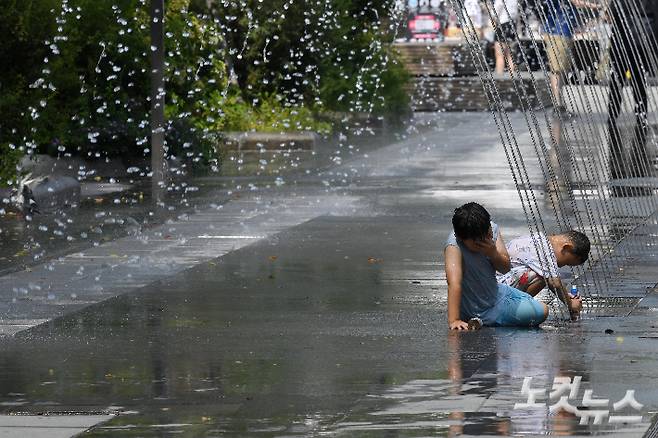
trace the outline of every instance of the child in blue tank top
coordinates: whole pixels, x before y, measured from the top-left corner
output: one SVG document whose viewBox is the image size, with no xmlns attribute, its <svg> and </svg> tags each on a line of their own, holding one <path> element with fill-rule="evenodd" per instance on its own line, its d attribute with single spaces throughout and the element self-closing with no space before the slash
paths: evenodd
<svg viewBox="0 0 658 438">
<path fill-rule="evenodd" d="M 450 329 L 459 330 L 469 329 L 469 320 L 472 326 L 481 324 L 491 326 L 535 326 L 540 324 L 548 317 L 548 307 L 536 300 L 528 294 L 504 284 L 497 284 L 496 271 L 506 273 L 511 269 L 510 258 L 498 226 L 492 222 L 489 213 L 478 203 L 468 203 L 456 209 L 452 220 L 454 232 L 448 237 L 445 247 L 445 267 L 448 286 L 448 321 Z"/>
</svg>

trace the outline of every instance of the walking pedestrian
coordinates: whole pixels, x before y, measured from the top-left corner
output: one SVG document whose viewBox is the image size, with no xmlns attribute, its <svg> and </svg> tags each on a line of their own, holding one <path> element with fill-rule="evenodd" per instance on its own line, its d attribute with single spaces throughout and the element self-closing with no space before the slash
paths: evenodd
<svg viewBox="0 0 658 438">
<path fill-rule="evenodd" d="M 495 54 L 495 73 L 503 75 L 506 64 L 510 74 L 516 72 L 515 63 L 513 59 L 512 50 L 513 45 L 516 40 L 516 21 L 518 13 L 518 0 L 495 0 L 493 10 L 492 24 L 494 28 L 496 40 L 494 44 Z"/>
<path fill-rule="evenodd" d="M 570 70 L 573 42 L 573 31 L 579 24 L 577 14 L 577 8 L 599 9 L 600 5 L 597 1 L 579 0 L 544 0 L 540 13 L 544 22 L 544 43 L 550 71 L 549 75 L 550 85 L 555 101 L 555 111 L 559 114 L 567 114 L 561 97 L 562 77 Z"/>
<path fill-rule="evenodd" d="M 465 29 L 473 28 L 473 31 L 478 42 L 483 39 L 482 20 L 482 12 L 481 5 L 479 0 L 464 0 L 463 4 L 464 6 L 463 15 L 465 23 L 462 23 L 462 27 Z M 472 32 L 466 32 L 466 35 L 470 35 Z"/>
</svg>

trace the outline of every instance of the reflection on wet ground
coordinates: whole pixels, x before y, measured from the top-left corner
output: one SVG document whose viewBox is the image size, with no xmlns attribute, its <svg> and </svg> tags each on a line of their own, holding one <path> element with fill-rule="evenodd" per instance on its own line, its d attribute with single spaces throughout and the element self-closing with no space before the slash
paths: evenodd
<svg viewBox="0 0 658 438">
<path fill-rule="evenodd" d="M 602 394 L 593 382 L 596 371 L 590 364 L 591 352 L 584 348 L 573 348 L 573 334 L 561 334 L 549 326 L 543 330 L 524 331 L 505 329 L 490 329 L 475 333 L 449 333 L 448 340 L 450 355 L 447 370 L 440 366 L 436 379 L 421 379 L 404 382 L 361 402 L 348 417 L 326 429 L 344 436 L 377 436 L 376 431 L 387 431 L 393 436 L 414 436 L 431 432 L 451 436 L 511 435 L 534 436 L 540 435 L 563 436 L 585 436 L 600 434 L 640 436 L 648 425 L 647 419 L 637 424 L 594 425 L 593 409 L 583 406 L 582 391 L 593 390 L 599 399 Z M 554 387 L 554 378 L 581 379 L 580 397 L 574 396 L 570 403 L 580 410 L 576 414 L 563 411 L 551 412 L 551 406 L 557 403 L 559 397 L 550 398 L 549 393 Z M 521 391 L 526 377 L 532 377 L 532 389 L 546 390 L 546 396 L 537 396 L 537 406 L 523 407 L 517 405 L 527 403 L 526 396 Z M 575 331 L 582 335 L 582 327 L 575 327 Z"/>
<path fill-rule="evenodd" d="M 93 429 L 89 436 L 278 436 L 577 435 L 642 436 L 658 406 L 655 330 L 655 291 L 642 300 L 635 293 L 615 307 L 601 298 L 591 305 L 610 310 L 605 316 L 590 314 L 577 323 L 564 323 L 555 316 L 537 330 L 486 329 L 470 333 L 448 333 L 446 326 L 446 292 L 442 262 L 443 241 L 449 232 L 452 209 L 463 199 L 483 198 L 508 239 L 524 232 L 527 226 L 503 158 L 497 152 L 496 131 L 474 139 L 469 133 L 487 117 L 462 114 L 462 122 L 448 138 L 439 133 L 383 149 L 360 164 L 358 160 L 318 179 L 341 178 L 351 169 L 357 169 L 340 192 L 360 197 L 361 208 L 334 216 L 322 216 L 168 278 L 0 341 L 0 412 L 5 413 L 119 413 L 114 419 Z M 550 413 L 545 399 L 537 409 L 515 409 L 515 404 L 528 401 L 521 391 L 525 377 L 533 377 L 532 388 L 551 389 L 554 377 L 582 378 L 579 395 L 571 402 L 584 413 L 583 390 L 591 389 L 596 399 L 620 400 L 628 389 L 635 389 L 642 419 L 640 424 L 580 425 L 580 416 Z M 655 274 L 656 258 L 647 258 L 641 272 L 632 274 L 640 286 Z M 486 194 L 502 188 L 507 195 L 489 199 Z"/>
<path fill-rule="evenodd" d="M 67 208 L 31 215 L 27 221 L 22 213 L 11 212 L 0 216 L 0 226 L 2 238 L 0 245 L 0 275 L 30 267 L 69 253 L 95 246 L 129 235 L 137 235 L 143 230 L 185 214 L 193 213 L 201 195 L 196 193 L 171 201 L 170 208 L 158 212 L 157 217 L 151 204 L 148 185 L 141 180 L 124 191 L 113 193 L 99 193 L 89 197 L 83 197 L 79 206 L 75 208 Z M 215 187 L 203 187 L 203 195 L 213 191 L 217 202 L 229 199 L 225 185 L 221 184 Z M 200 202 L 208 203 L 208 198 Z"/>
</svg>

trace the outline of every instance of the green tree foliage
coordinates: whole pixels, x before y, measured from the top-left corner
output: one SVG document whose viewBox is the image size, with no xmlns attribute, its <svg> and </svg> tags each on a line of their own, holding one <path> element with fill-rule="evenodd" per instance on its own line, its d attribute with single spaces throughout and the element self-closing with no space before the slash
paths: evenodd
<svg viewBox="0 0 658 438">
<path fill-rule="evenodd" d="M 409 77 L 389 47 L 395 36 L 395 0 L 308 0 L 302 3 L 289 0 L 212 0 L 211 5 L 212 14 L 222 22 L 228 51 L 228 62 L 233 67 L 244 97 L 257 103 L 263 94 L 282 94 L 289 105 L 305 105 L 315 110 L 350 111 L 392 116 L 406 112 L 408 99 L 404 87 Z M 207 4 L 206 0 L 195 0 L 194 6 L 202 10 Z"/>
<path fill-rule="evenodd" d="M 17 0 L 4 5 L 0 13 L 0 24 L 12 37 L 0 41 L 0 52 L 10 68 L 0 71 L 0 142 L 3 160 L 1 178 L 5 185 L 13 176 L 17 162 L 24 153 L 74 154 L 92 157 L 112 156 L 141 157 L 148 151 L 149 129 L 149 89 L 150 50 L 148 0 Z M 221 37 L 218 25 L 188 11 L 189 0 L 167 0 L 166 5 L 166 45 L 167 53 L 166 78 L 168 127 L 167 140 L 171 153 L 202 154 L 210 149 L 202 134 L 194 126 L 194 117 L 199 115 L 198 102 L 203 102 L 219 88 L 226 88 L 225 67 L 217 51 Z"/>
<path fill-rule="evenodd" d="M 41 151 L 50 144 L 80 154 L 91 156 L 105 155 L 142 156 L 148 147 L 149 131 L 149 91 L 150 49 L 148 3 L 141 0 L 71 0 L 61 6 L 59 35 L 63 39 L 55 42 L 57 53 L 52 54 L 48 63 L 50 71 L 41 87 L 48 104 L 40 111 L 44 125 L 36 131 L 48 136 L 36 139 Z M 225 83 L 223 62 L 215 56 L 219 36 L 218 29 L 187 11 L 187 0 L 172 0 L 167 2 L 165 44 L 167 52 L 166 76 L 167 112 L 171 124 L 168 134 L 169 145 L 176 150 L 182 147 L 181 139 L 195 140 L 193 128 L 181 122 L 193 114 L 194 102 Z M 54 84 L 54 91 L 46 82 Z"/>
<path fill-rule="evenodd" d="M 50 10 L 58 5 L 58 0 L 6 0 L 0 9 L 0 27 L 3 37 L 0 41 L 0 59 L 3 65 L 0 71 L 0 186 L 8 186 L 16 172 L 16 166 L 23 154 L 21 146 L 32 141 L 33 127 L 31 121 L 32 110 L 39 107 L 39 100 L 35 94 L 30 92 L 29 84 L 40 75 L 42 66 L 41 61 L 47 53 L 47 48 L 43 43 L 54 31 L 56 22 L 46 22 L 43 17 L 52 15 Z"/>
<path fill-rule="evenodd" d="M 207 0 L 166 0 L 166 90 L 167 142 L 170 153 L 199 161 L 211 154 L 213 135 L 225 130 L 289 131 L 294 130 L 328 131 L 331 127 L 318 116 L 327 111 L 353 111 L 385 116 L 402 112 L 407 102 L 403 87 L 407 76 L 388 48 L 393 37 L 391 16 L 394 0 L 310 0 L 303 2 L 288 0 L 213 0 L 209 10 Z M 0 150 L 0 185 L 14 177 L 17 161 L 26 153 L 74 154 L 88 157 L 121 156 L 126 158 L 146 156 L 149 145 L 149 90 L 150 52 L 148 0 L 7 0 L 0 9 L 0 28 L 5 36 L 0 42 L 0 57 L 4 65 L 0 72 Z"/>
</svg>

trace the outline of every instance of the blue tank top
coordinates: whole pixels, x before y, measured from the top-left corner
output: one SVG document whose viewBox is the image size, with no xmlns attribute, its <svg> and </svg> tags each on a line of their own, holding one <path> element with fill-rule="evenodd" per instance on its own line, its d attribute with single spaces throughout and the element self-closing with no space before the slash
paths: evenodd
<svg viewBox="0 0 658 438">
<path fill-rule="evenodd" d="M 544 0 L 543 8 L 546 20 L 544 28 L 546 33 L 559 36 L 572 37 L 573 31 L 573 27 L 578 25 L 577 13 L 575 7 L 571 4 L 570 0 Z"/>
<path fill-rule="evenodd" d="M 489 258 L 481 254 L 470 251 L 461 241 L 457 239 L 453 231 L 448 238 L 445 246 L 456 246 L 460 249 L 462 256 L 462 290 L 460 311 L 461 315 L 461 319 L 466 320 L 473 317 L 481 317 L 488 310 L 495 306 L 497 299 L 498 286 L 496 276 L 496 270 Z M 498 225 L 491 221 L 494 242 L 498 239 Z"/>
</svg>

